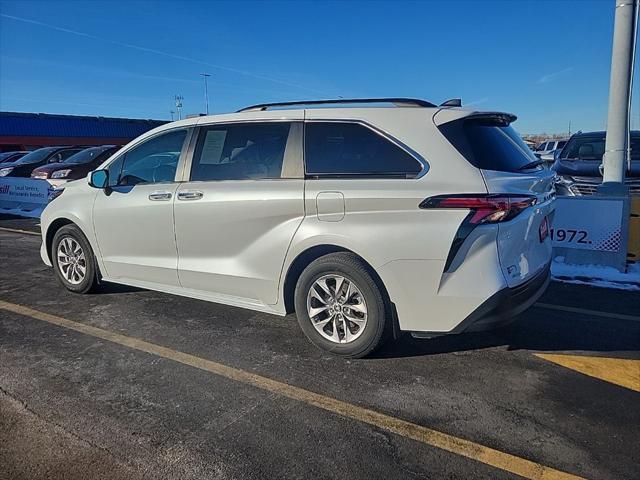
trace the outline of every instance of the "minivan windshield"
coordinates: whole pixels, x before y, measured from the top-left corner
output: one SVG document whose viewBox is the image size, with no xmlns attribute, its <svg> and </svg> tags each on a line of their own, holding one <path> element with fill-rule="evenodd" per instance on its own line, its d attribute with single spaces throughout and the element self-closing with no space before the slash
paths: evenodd
<svg viewBox="0 0 640 480">
<path fill-rule="evenodd" d="M 16 165 L 22 165 L 41 162 L 47 158 L 52 152 L 56 150 L 56 147 L 46 147 L 33 151 L 26 155 L 15 162 Z"/>
<path fill-rule="evenodd" d="M 114 147 L 94 147 L 83 150 L 65 159 L 62 163 L 67 164 L 85 164 L 90 163 L 93 161 L 105 152 Z"/>
<path fill-rule="evenodd" d="M 458 120 L 446 123 L 439 127 L 441 131 L 457 150 L 474 166 L 481 169 L 508 172 L 518 172 L 531 168 L 540 168 L 538 159 L 516 131 L 502 117 L 484 117 Z"/>
<path fill-rule="evenodd" d="M 560 154 L 560 159 L 575 160 L 602 161 L 603 156 L 605 149 L 605 133 L 600 134 L 578 135 L 571 138 Z M 634 162 L 640 160 L 640 135 L 632 135 L 631 140 L 631 158 Z"/>
</svg>

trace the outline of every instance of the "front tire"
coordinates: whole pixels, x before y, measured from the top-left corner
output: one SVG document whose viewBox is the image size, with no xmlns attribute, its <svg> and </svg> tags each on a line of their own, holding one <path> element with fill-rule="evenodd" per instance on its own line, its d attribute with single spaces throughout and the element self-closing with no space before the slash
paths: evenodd
<svg viewBox="0 0 640 480">
<path fill-rule="evenodd" d="M 384 343 L 391 323 L 387 318 L 389 310 L 384 291 L 378 283 L 367 264 L 354 254 L 346 252 L 324 255 L 309 264 L 300 275 L 295 289 L 295 307 L 298 321 L 304 333 L 312 343 L 321 349 L 340 356 L 355 358 L 361 358 L 371 353 Z"/>
<path fill-rule="evenodd" d="M 79 228 L 74 225 L 65 225 L 56 231 L 53 239 L 51 252 L 53 265 L 57 278 L 66 289 L 75 293 L 87 293 L 95 289 L 98 283 L 96 263 L 94 254 L 88 241 Z"/>
</svg>

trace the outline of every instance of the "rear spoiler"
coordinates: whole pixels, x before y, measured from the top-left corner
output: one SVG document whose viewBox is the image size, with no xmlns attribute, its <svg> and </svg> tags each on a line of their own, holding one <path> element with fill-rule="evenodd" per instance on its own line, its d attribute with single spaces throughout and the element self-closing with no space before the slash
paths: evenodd
<svg viewBox="0 0 640 480">
<path fill-rule="evenodd" d="M 501 112 L 475 112 L 470 115 L 463 118 L 468 119 L 496 119 L 502 121 L 507 124 L 509 124 L 517 120 L 517 116 L 513 114 L 509 113 Z"/>
<path fill-rule="evenodd" d="M 463 109 L 459 109 L 441 108 L 434 114 L 433 119 L 434 123 L 439 126 L 452 121 L 465 119 L 495 119 L 504 124 L 507 125 L 517 120 L 517 116 L 513 114 L 505 112 L 479 111 L 471 111 Z"/>
</svg>

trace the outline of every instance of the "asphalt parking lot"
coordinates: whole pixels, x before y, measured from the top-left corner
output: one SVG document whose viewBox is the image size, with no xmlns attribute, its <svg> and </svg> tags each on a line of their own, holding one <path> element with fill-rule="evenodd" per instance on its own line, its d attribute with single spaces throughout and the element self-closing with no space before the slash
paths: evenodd
<svg viewBox="0 0 640 480">
<path fill-rule="evenodd" d="M 404 337 L 370 359 L 346 361 L 317 351 L 302 335 L 293 315 L 284 318 L 148 291 L 108 285 L 98 294 L 80 296 L 66 292 L 39 258 L 40 237 L 19 231 L 37 231 L 33 221 L 1 219 L 0 225 L 0 478 L 12 479 L 108 479 L 373 478 L 570 478 L 639 479 L 638 447 L 640 440 L 640 293 L 553 283 L 541 301 L 506 329 L 490 333 L 419 340 Z"/>
</svg>

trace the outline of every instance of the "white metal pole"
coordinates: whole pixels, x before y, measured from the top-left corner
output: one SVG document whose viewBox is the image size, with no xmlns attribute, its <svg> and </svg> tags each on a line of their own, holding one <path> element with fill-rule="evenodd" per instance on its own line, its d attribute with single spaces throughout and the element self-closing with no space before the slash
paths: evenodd
<svg viewBox="0 0 640 480">
<path fill-rule="evenodd" d="M 206 73 L 202 73 L 199 75 L 202 75 L 204 79 L 205 91 L 205 109 L 206 115 L 209 115 L 209 106 L 208 87 L 207 78 L 212 75 Z"/>
<path fill-rule="evenodd" d="M 633 65 L 634 27 L 637 0 L 616 0 L 616 5 L 611 68 L 607 128 L 605 150 L 603 158 L 603 183 L 612 182 L 620 184 L 624 182 L 626 167 L 625 160 L 628 134 L 629 102 L 631 79 Z"/>
</svg>

